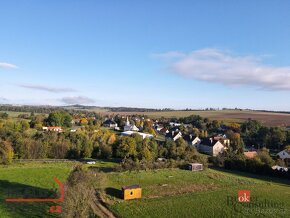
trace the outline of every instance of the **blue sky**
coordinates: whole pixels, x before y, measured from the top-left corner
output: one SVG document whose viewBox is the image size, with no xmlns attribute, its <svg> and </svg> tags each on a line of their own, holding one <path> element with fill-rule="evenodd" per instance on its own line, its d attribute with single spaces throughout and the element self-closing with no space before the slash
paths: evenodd
<svg viewBox="0 0 290 218">
<path fill-rule="evenodd" d="M 139 1 L 77 0 L 24 1 L 0 0 L 0 103 L 64 105 L 78 103 L 87 105 L 144 107 L 161 108 L 167 107 L 176 108 L 234 107 L 276 110 L 290 110 L 290 1 L 236 1 L 218 0 L 204 1 L 174 0 L 170 1 L 154 0 Z"/>
</svg>

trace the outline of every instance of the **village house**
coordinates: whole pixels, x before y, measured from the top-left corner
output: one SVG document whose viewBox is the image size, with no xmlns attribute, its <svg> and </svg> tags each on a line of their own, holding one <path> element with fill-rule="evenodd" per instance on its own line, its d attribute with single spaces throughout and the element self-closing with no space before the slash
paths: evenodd
<svg viewBox="0 0 290 218">
<path fill-rule="evenodd" d="M 281 159 L 290 159 L 290 151 L 286 149 L 284 150 L 283 150 L 278 153 L 277 152 L 277 156 Z"/>
<path fill-rule="evenodd" d="M 159 126 L 155 128 L 157 129 L 155 130 L 159 131 L 164 128 L 162 127 L 164 126 Z"/>
<path fill-rule="evenodd" d="M 78 118 L 76 118 L 71 121 L 73 121 L 72 124 L 75 125 L 73 124 L 79 125 L 80 123 L 80 119 Z"/>
<path fill-rule="evenodd" d="M 211 138 L 202 140 L 200 144 L 198 145 L 197 146 L 198 151 L 214 156 L 216 156 L 224 152 L 225 149 L 226 151 L 226 147 L 221 141 L 217 140 L 214 140 L 212 136 Z"/>
<path fill-rule="evenodd" d="M 143 139 L 147 138 L 151 138 L 150 139 L 154 137 L 152 134 L 143 133 L 134 131 L 125 131 L 120 134 L 123 136 L 131 136 L 133 134 L 137 134 L 141 136 L 142 136 Z"/>
<path fill-rule="evenodd" d="M 159 133 L 163 135 L 165 135 L 169 133 L 169 130 L 167 128 L 163 128 L 159 130 Z"/>
<path fill-rule="evenodd" d="M 175 141 L 180 138 L 182 137 L 182 133 L 179 131 L 169 131 L 166 135 L 165 137 L 168 138 L 173 139 L 171 140 Z"/>
<path fill-rule="evenodd" d="M 230 140 L 226 138 L 226 135 L 219 134 L 214 136 L 213 135 L 213 140 L 218 141 L 220 141 L 223 145 L 228 146 L 230 145 Z"/>
<path fill-rule="evenodd" d="M 165 127 L 161 126 L 163 125 L 157 124 L 153 124 L 154 130 L 155 128 L 158 132 Z"/>
<path fill-rule="evenodd" d="M 203 164 L 197 163 L 191 163 L 187 164 L 187 169 L 191 171 L 202 171 L 203 169 Z"/>
<path fill-rule="evenodd" d="M 286 166 L 290 166 L 290 150 L 284 149 L 286 150 L 280 151 L 278 154 L 277 152 L 277 156 L 281 159 L 285 161 Z"/>
<path fill-rule="evenodd" d="M 248 158 L 253 158 L 257 156 L 257 152 L 255 151 L 248 151 L 244 152 L 244 155 Z"/>
<path fill-rule="evenodd" d="M 62 132 L 62 128 L 59 126 L 52 126 L 50 127 L 42 127 L 42 130 L 45 131 L 51 131 L 58 132 Z"/>
<path fill-rule="evenodd" d="M 128 116 L 126 122 L 126 123 L 124 127 L 124 132 L 129 131 L 139 131 L 139 127 L 138 129 L 135 125 L 131 125 L 129 121 Z"/>
<path fill-rule="evenodd" d="M 175 126 L 171 128 L 170 127 L 170 131 L 176 131 L 174 132 L 180 131 L 180 127 L 176 126 Z"/>
<path fill-rule="evenodd" d="M 118 124 L 112 119 L 108 119 L 104 121 L 102 125 L 105 127 L 109 128 L 113 128 L 118 127 Z"/>
<path fill-rule="evenodd" d="M 273 168 L 271 169 L 280 171 L 284 172 L 288 172 L 288 168 L 287 167 L 283 167 L 276 165 L 275 165 L 271 167 Z"/>
<path fill-rule="evenodd" d="M 201 139 L 199 137 L 195 137 L 191 134 L 187 135 L 184 135 L 183 139 L 189 143 L 189 144 L 194 146 L 197 147 L 199 147 L 197 146 L 201 143 Z"/>
<path fill-rule="evenodd" d="M 181 123 L 171 122 L 169 122 L 169 124 L 172 128 L 173 127 L 181 126 Z"/>
</svg>

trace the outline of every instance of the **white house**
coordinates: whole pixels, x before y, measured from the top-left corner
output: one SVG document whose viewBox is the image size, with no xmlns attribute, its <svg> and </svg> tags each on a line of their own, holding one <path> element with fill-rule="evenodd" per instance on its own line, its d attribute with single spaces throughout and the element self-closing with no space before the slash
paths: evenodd
<svg viewBox="0 0 290 218">
<path fill-rule="evenodd" d="M 274 170 L 282 171 L 287 172 L 288 170 L 288 168 L 287 167 L 283 167 L 276 165 L 275 165 L 271 168 Z"/>
<path fill-rule="evenodd" d="M 227 138 L 226 137 L 225 133 L 224 135 L 220 134 L 218 135 L 216 135 L 212 137 L 213 139 L 213 140 L 222 142 L 223 145 L 228 146 L 230 145 L 230 140 Z"/>
<path fill-rule="evenodd" d="M 202 141 L 198 146 L 198 150 L 205 153 L 209 154 L 213 156 L 217 156 L 219 154 L 223 153 L 226 148 L 220 141 L 213 140 L 213 138 L 209 138 Z"/>
<path fill-rule="evenodd" d="M 53 126 L 49 127 L 42 127 L 42 130 L 45 131 L 49 131 L 62 132 L 62 128 L 59 126 Z"/>
<path fill-rule="evenodd" d="M 187 135 L 183 135 L 185 136 L 183 137 L 185 141 L 186 141 L 191 145 L 195 146 L 197 148 L 200 143 L 201 143 L 201 139 L 199 137 L 195 137 L 191 134 Z"/>
<path fill-rule="evenodd" d="M 277 157 L 278 155 L 280 159 L 290 159 L 290 151 L 286 149 L 282 151 L 281 150 L 278 154 L 277 152 Z"/>
<path fill-rule="evenodd" d="M 179 131 L 170 131 L 172 132 L 168 132 L 166 135 L 167 138 L 171 138 L 174 142 L 175 141 L 180 138 L 182 137 L 182 133 Z"/>
<path fill-rule="evenodd" d="M 172 127 L 182 126 L 181 125 L 181 123 L 171 122 L 168 124 Z"/>
<path fill-rule="evenodd" d="M 195 137 L 192 141 L 191 144 L 197 147 L 201 142 L 201 139 L 199 137 Z"/>
<path fill-rule="evenodd" d="M 137 134 L 141 136 L 142 136 L 143 139 L 147 138 L 151 138 L 150 139 L 154 137 L 152 134 L 143 133 L 134 131 L 125 131 L 120 134 L 123 136 L 131 136 L 133 134 Z"/>
<path fill-rule="evenodd" d="M 129 121 L 128 116 L 127 119 L 126 123 L 124 127 L 124 131 L 126 132 L 127 131 L 139 131 L 139 127 L 138 129 L 135 125 L 131 125 Z"/>
</svg>

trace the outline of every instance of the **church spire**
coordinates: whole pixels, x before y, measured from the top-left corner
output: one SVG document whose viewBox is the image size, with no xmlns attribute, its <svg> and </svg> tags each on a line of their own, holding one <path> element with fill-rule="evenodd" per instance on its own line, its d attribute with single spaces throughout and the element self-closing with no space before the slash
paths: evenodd
<svg viewBox="0 0 290 218">
<path fill-rule="evenodd" d="M 131 125 L 130 124 L 128 117 L 127 115 L 126 127 L 127 126 Z"/>
</svg>

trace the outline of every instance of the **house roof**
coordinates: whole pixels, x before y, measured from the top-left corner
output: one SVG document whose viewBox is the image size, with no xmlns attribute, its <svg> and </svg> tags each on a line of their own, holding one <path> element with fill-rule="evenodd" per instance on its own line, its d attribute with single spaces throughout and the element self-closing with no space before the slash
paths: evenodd
<svg viewBox="0 0 290 218">
<path fill-rule="evenodd" d="M 229 139 L 225 137 L 220 135 L 216 135 L 218 136 L 213 136 L 213 139 L 217 141 L 222 140 L 227 140 Z"/>
<path fill-rule="evenodd" d="M 193 136 L 189 134 L 190 135 L 186 134 L 188 135 L 184 135 L 183 138 L 186 142 L 187 141 L 192 142 L 196 137 Z"/>
<path fill-rule="evenodd" d="M 249 158 L 254 158 L 257 154 L 257 152 L 255 151 L 247 151 L 249 152 L 244 152 L 244 155 Z"/>
<path fill-rule="evenodd" d="M 179 131 L 179 127 L 178 126 L 174 126 L 174 127 L 169 130 L 171 131 Z"/>
<path fill-rule="evenodd" d="M 52 126 L 48 127 L 48 129 L 61 129 L 61 127 L 59 126 Z"/>
<path fill-rule="evenodd" d="M 198 163 L 188 163 L 188 165 L 195 166 L 199 166 L 204 164 Z"/>
<path fill-rule="evenodd" d="M 219 141 L 217 140 L 213 140 L 215 139 L 211 140 L 211 138 L 205 138 L 207 139 L 203 139 L 201 143 L 203 145 L 209 146 L 213 146 Z"/>
<path fill-rule="evenodd" d="M 170 138 L 174 138 L 176 135 L 180 134 L 179 130 L 178 132 L 173 132 L 171 131 L 167 133 L 166 136 L 166 137 Z"/>
<path fill-rule="evenodd" d="M 162 128 L 160 131 L 160 132 L 165 133 L 169 130 L 166 128 Z"/>
<path fill-rule="evenodd" d="M 102 123 L 105 124 L 109 124 L 107 125 L 112 124 L 116 124 L 116 122 L 110 119 L 107 120 Z"/>
<path fill-rule="evenodd" d="M 132 189 L 141 188 L 139 185 L 132 185 L 128 186 L 122 186 L 122 190 Z"/>
<path fill-rule="evenodd" d="M 283 152 L 289 155 L 290 155 L 290 150 L 285 149 L 281 151 L 277 154 L 282 153 L 283 153 Z"/>
</svg>

